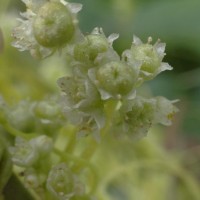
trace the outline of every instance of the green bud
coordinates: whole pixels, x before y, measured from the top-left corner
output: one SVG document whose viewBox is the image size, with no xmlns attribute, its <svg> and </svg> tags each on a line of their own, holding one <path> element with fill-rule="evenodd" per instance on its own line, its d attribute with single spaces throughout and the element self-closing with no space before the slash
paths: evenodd
<svg viewBox="0 0 200 200">
<path fill-rule="evenodd" d="M 136 75 L 135 71 L 131 67 L 126 64 L 122 62 L 118 62 L 112 61 L 114 62 L 111 62 L 101 66 L 97 71 L 96 76 L 97 80 L 99 83 L 100 87 L 101 87 L 108 92 L 112 94 L 120 94 L 125 95 L 127 94 L 133 89 L 135 81 L 136 81 Z"/>
<path fill-rule="evenodd" d="M 35 37 L 39 44 L 46 47 L 52 47 L 61 46 L 71 40 L 75 31 L 75 27 L 74 26 L 72 17 L 68 9 L 62 3 L 52 2 L 47 2 L 40 8 L 35 19 L 33 23 L 33 29 Z"/>
<path fill-rule="evenodd" d="M 142 62 L 141 69 L 143 71 L 149 72 L 150 73 L 154 73 L 156 69 L 160 66 L 161 62 L 160 58 L 156 50 L 152 45 L 147 43 L 148 44 L 142 44 L 138 46 L 133 46 L 132 50 L 132 54 L 135 59 L 135 60 L 140 61 Z"/>
<path fill-rule="evenodd" d="M 86 36 L 84 41 L 76 45 L 74 49 L 74 56 L 76 60 L 81 61 L 88 61 L 86 60 L 94 61 L 98 54 L 107 51 L 109 44 L 106 37 L 102 35 L 98 34 L 91 34 L 87 36 Z"/>
</svg>

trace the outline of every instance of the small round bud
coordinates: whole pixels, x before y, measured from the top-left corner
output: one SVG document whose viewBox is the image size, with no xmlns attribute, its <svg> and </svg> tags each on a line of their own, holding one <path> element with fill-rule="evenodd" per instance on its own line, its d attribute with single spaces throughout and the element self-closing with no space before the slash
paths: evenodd
<svg viewBox="0 0 200 200">
<path fill-rule="evenodd" d="M 90 59 L 88 60 L 94 61 L 98 54 L 107 51 L 109 44 L 106 38 L 103 36 L 99 34 L 91 34 L 87 36 L 86 36 L 84 41 L 83 42 L 76 45 L 74 49 L 74 56 L 76 60 L 80 61 L 84 61 Z"/>
<path fill-rule="evenodd" d="M 157 69 L 160 66 L 161 62 L 160 58 L 156 50 L 151 44 L 147 43 L 148 44 L 142 44 L 138 46 L 134 46 L 132 52 L 132 54 L 135 60 L 140 61 L 142 62 L 141 69 L 142 70 L 150 73 L 154 73 Z"/>
<path fill-rule="evenodd" d="M 75 29 L 72 18 L 68 9 L 62 3 L 52 2 L 47 2 L 40 8 L 35 19 L 33 23 L 33 29 L 35 37 L 39 44 L 46 47 L 53 47 L 60 46 L 66 43 L 70 40 L 71 40 L 75 31 Z"/>
<path fill-rule="evenodd" d="M 96 77 L 99 82 L 100 87 L 101 87 L 108 92 L 112 93 L 113 94 L 120 94 L 125 95 L 129 93 L 133 88 L 134 84 L 136 80 L 136 74 L 132 68 L 124 63 L 120 62 L 113 62 L 115 61 L 108 63 L 100 67 L 97 71 Z"/>
</svg>

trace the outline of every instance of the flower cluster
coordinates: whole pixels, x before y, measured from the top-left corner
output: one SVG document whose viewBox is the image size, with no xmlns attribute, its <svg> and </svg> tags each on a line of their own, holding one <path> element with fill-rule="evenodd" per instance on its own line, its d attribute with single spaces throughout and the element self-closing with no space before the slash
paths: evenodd
<svg viewBox="0 0 200 200">
<path fill-rule="evenodd" d="M 21 51 L 29 50 L 33 57 L 44 58 L 51 55 L 57 50 L 63 49 L 66 54 L 70 73 L 58 79 L 57 83 L 62 93 L 62 98 L 58 101 L 54 98 L 36 102 L 25 100 L 14 106 L 7 106 L 0 98 L 0 123 L 5 130 L 15 136 L 15 145 L 9 148 L 13 163 L 23 169 L 24 182 L 27 187 L 32 189 L 41 199 L 53 199 L 64 200 L 77 199 L 84 200 L 95 199 L 93 195 L 96 187 L 96 177 L 94 168 L 90 159 L 96 144 L 94 140 L 90 140 L 86 143 L 76 144 L 76 137 L 91 135 L 98 141 L 104 134 L 109 134 L 115 138 L 133 140 L 145 136 L 152 125 L 159 123 L 165 125 L 170 125 L 173 116 L 178 110 L 174 105 L 175 101 L 171 101 L 161 96 L 148 98 L 139 95 L 140 85 L 154 78 L 163 71 L 173 69 L 170 65 L 162 61 L 165 55 L 165 44 L 158 40 L 154 45 L 150 37 L 145 44 L 135 35 L 130 49 L 124 50 L 120 56 L 113 47 L 113 42 L 118 38 L 119 34 L 112 34 L 107 37 L 101 28 L 96 28 L 89 34 L 85 36 L 80 32 L 76 15 L 81 9 L 81 5 L 67 2 L 63 0 L 22 0 L 27 8 L 26 12 L 21 14 L 24 19 L 19 19 L 20 25 L 14 29 L 13 35 L 15 39 L 13 45 Z"/>
<path fill-rule="evenodd" d="M 79 127 L 79 135 L 93 134 L 98 138 L 103 130 L 110 124 L 108 130 L 111 134 L 114 133 L 118 136 L 129 136 L 133 138 L 146 134 L 152 124 L 159 123 L 169 125 L 173 115 L 177 112 L 177 108 L 173 105 L 174 101 L 170 101 L 162 97 L 146 99 L 137 95 L 137 91 L 142 83 L 152 79 L 161 72 L 165 70 L 170 70 L 173 68 L 166 63 L 162 62 L 165 52 L 165 44 L 158 41 L 152 46 L 150 37 L 145 45 L 138 37 L 134 36 L 132 45 L 130 49 L 125 50 L 120 57 L 112 46 L 114 40 L 118 38 L 118 34 L 112 34 L 107 38 L 101 28 L 96 28 L 80 42 L 74 45 L 70 50 L 71 59 L 72 75 L 63 77 L 58 80 L 58 84 L 63 94 L 63 103 L 66 115 L 72 123 Z M 108 112 L 113 113 L 108 115 Z"/>
<path fill-rule="evenodd" d="M 2 135 L 1 134 L 0 147 L 0 158 L 5 162 L 2 166 L 2 177 L 4 177 L 4 181 L 7 181 L 11 173 L 12 162 L 17 167 L 19 176 L 28 190 L 32 191 L 40 198 L 45 199 L 44 194 L 48 194 L 48 199 L 56 199 L 60 200 L 77 198 L 80 199 L 90 199 L 91 193 L 90 195 L 93 186 L 89 186 L 85 189 L 84 185 L 88 183 L 91 178 L 92 174 L 88 176 L 88 168 L 90 172 L 91 170 L 86 164 L 82 164 L 82 159 L 79 164 L 79 159 L 72 155 L 68 156 L 68 152 L 60 152 L 56 147 L 56 143 L 62 133 L 62 128 L 68 135 L 70 131 L 66 126 L 66 119 L 62 114 L 62 108 L 57 102 L 55 97 L 53 97 L 48 99 L 37 101 L 24 100 L 15 105 L 11 106 L 7 105 L 1 97 L 0 100 L 0 124 L 4 130 L 15 137 L 14 145 L 8 147 L 8 152 L 4 157 L 3 153 L 5 153 Z M 64 146 L 70 143 L 71 138 L 67 136 L 63 142 Z M 77 166 L 81 165 L 81 169 L 74 172 L 75 165 Z M 87 173 L 83 172 L 86 167 Z M 76 159 L 76 163 L 72 160 Z M 2 187 L 0 183 L 0 189 Z"/>
<path fill-rule="evenodd" d="M 52 132 L 58 127 L 60 128 L 65 122 L 66 124 L 66 120 L 61 111 L 62 107 L 58 104 L 58 99 L 55 97 L 49 97 L 49 99 L 46 98 L 46 99 L 39 101 L 23 100 L 18 103 L 14 105 L 7 105 L 2 98 L 0 105 L 0 124 L 7 129 L 11 129 L 20 131 L 27 134 L 35 132 L 39 132 L 41 134 L 46 134 L 52 136 L 56 133 Z"/>
<path fill-rule="evenodd" d="M 83 197 L 87 196 L 86 191 L 84 185 L 80 179 L 79 176 L 74 173 L 64 162 L 56 164 L 52 157 L 53 147 L 53 143 L 52 138 L 48 137 L 44 135 L 39 136 L 29 140 L 21 138 L 22 137 L 17 137 L 15 142 L 15 146 L 9 148 L 10 154 L 12 158 L 13 163 L 18 166 L 23 170 L 23 180 L 25 185 L 28 189 L 32 189 L 34 191 L 38 191 L 38 190 L 42 191 L 47 189 L 50 195 L 50 198 L 54 199 L 63 200 L 68 200 L 75 196 L 78 197 Z"/>
<path fill-rule="evenodd" d="M 89 34 L 85 36 L 81 33 L 77 25 L 76 14 L 81 10 L 81 5 L 69 3 L 62 0 L 41 0 L 36 2 L 28 0 L 23 0 L 27 7 L 27 11 L 21 15 L 26 19 L 20 19 L 20 24 L 13 32 L 15 39 L 14 46 L 22 50 L 30 50 L 31 54 L 34 56 L 43 58 L 52 54 L 56 49 L 60 49 L 68 46 L 65 50 L 70 58 L 68 64 L 71 68 L 72 74 L 60 78 L 57 82 L 63 93 L 63 101 L 64 111 L 71 123 L 78 127 L 78 135 L 85 135 L 92 134 L 98 139 L 103 132 L 120 132 L 113 130 L 117 128 L 123 132 L 124 135 L 143 135 L 148 131 L 152 124 L 159 123 L 168 125 L 172 117 L 177 110 L 173 105 L 174 101 L 170 101 L 166 99 L 157 97 L 156 98 L 146 99 L 137 95 L 137 91 L 144 82 L 152 79 L 163 71 L 173 69 L 168 63 L 162 62 L 165 52 L 165 44 L 158 40 L 153 46 L 151 37 L 149 37 L 147 43 L 143 43 L 138 37 L 134 36 L 131 48 L 123 52 L 121 56 L 113 49 L 113 42 L 118 38 L 118 34 L 112 34 L 107 38 L 101 28 L 96 28 Z M 160 106 L 161 103 L 166 106 Z"/>
</svg>

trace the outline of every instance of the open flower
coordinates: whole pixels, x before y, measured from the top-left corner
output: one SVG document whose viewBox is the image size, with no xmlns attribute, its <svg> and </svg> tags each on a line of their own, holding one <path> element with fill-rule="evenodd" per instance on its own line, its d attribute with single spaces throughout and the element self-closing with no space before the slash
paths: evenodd
<svg viewBox="0 0 200 200">
<path fill-rule="evenodd" d="M 80 127 L 78 132 L 87 132 L 94 133 L 94 130 L 98 130 L 103 127 L 104 122 L 103 111 L 103 105 L 99 94 L 98 91 L 93 83 L 87 77 L 75 76 L 73 77 L 64 77 L 60 78 L 57 82 L 63 93 L 63 97 L 62 100 L 64 107 L 64 113 L 65 111 L 67 117 L 71 122 L 72 123 Z"/>
<path fill-rule="evenodd" d="M 28 167 L 34 164 L 37 160 L 39 156 L 38 153 L 32 145 L 26 140 L 20 137 L 17 137 L 15 142 L 15 146 L 14 147 L 10 147 L 9 150 L 11 154 L 13 163 L 19 166 L 26 167 Z"/>
<path fill-rule="evenodd" d="M 124 60 L 128 60 L 126 61 L 131 65 L 135 66 L 138 70 L 139 74 L 139 78 L 138 80 L 139 84 L 140 84 L 146 80 L 148 80 L 152 79 L 156 76 L 163 71 L 167 70 L 171 70 L 172 68 L 168 63 L 162 62 L 162 60 L 165 55 L 165 43 L 160 43 L 159 39 L 154 45 L 151 44 L 152 38 L 150 37 L 149 36 L 148 41 L 146 44 L 142 43 L 142 42 L 138 37 L 134 36 L 133 38 L 133 42 L 131 48 L 131 49 L 124 51 L 122 56 Z"/>
<path fill-rule="evenodd" d="M 123 104 L 126 104 L 122 106 L 119 111 L 119 114 L 111 130 L 111 134 L 113 134 L 116 138 L 123 139 L 129 139 L 136 140 L 145 136 L 149 130 L 152 125 L 155 107 L 156 103 L 154 99 L 146 99 L 139 96 L 138 95 L 135 99 L 127 101 Z"/>
<path fill-rule="evenodd" d="M 179 110 L 172 104 L 176 102 L 177 101 L 171 101 L 163 97 L 159 97 L 151 98 L 147 99 L 140 96 L 138 96 L 133 100 L 126 102 L 130 105 L 128 106 L 122 106 L 119 111 L 119 114 L 114 121 L 115 123 L 112 128 L 111 130 L 111 134 L 112 134 L 117 138 L 124 138 L 133 139 L 133 140 L 141 138 L 147 135 L 148 132 L 152 125 L 160 123 L 160 124 L 167 125 L 165 126 L 171 125 L 172 120 L 175 113 Z"/>
<path fill-rule="evenodd" d="M 160 96 L 159 96 L 155 98 L 156 100 L 156 109 L 154 113 L 154 123 L 159 123 L 164 125 L 167 126 L 171 125 L 172 123 L 173 118 L 176 112 L 177 113 L 179 111 L 177 107 L 173 105 L 175 104 L 174 103 L 178 102 L 178 100 L 169 100 L 164 97 Z"/>
<path fill-rule="evenodd" d="M 85 190 L 83 185 L 76 175 L 72 173 L 72 172 L 65 163 L 61 163 L 53 167 L 49 173 L 47 181 L 47 188 L 52 195 L 57 199 L 62 200 L 68 200 L 76 196 L 76 197 L 84 194 Z"/>
<path fill-rule="evenodd" d="M 39 136 L 30 140 L 26 140 L 20 137 L 16 137 L 15 146 L 9 148 L 10 154 L 11 154 L 13 163 L 19 166 L 24 167 L 29 167 L 35 164 L 38 160 L 40 158 L 50 153 L 53 146 L 53 142 L 52 139 L 44 135 L 40 135 L 42 136 Z"/>
<path fill-rule="evenodd" d="M 71 41 L 75 37 L 77 36 L 77 24 L 76 13 L 81 10 L 81 4 L 74 4 L 68 3 L 62 0 L 49 1 L 45 0 L 32 1 L 28 0 L 23 0 L 27 7 L 27 11 L 20 15 L 24 18 L 19 20 L 19 25 L 14 29 L 13 34 L 15 40 L 12 45 L 20 50 L 20 51 L 29 50 L 32 56 L 38 58 L 42 58 L 46 57 L 50 55 L 57 49 L 61 48 Z"/>
</svg>

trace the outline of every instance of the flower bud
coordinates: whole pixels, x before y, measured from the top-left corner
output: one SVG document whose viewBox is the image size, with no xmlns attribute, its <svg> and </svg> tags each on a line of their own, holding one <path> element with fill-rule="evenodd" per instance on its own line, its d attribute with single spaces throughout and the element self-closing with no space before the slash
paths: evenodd
<svg viewBox="0 0 200 200">
<path fill-rule="evenodd" d="M 108 92 L 115 95 L 118 94 L 126 95 L 127 94 L 133 89 L 135 81 L 136 81 L 136 75 L 135 71 L 131 67 L 126 64 L 122 62 L 117 62 L 113 61 L 101 66 L 97 71 L 96 76 L 97 80 L 99 83 L 100 87 L 101 87 Z"/>
<path fill-rule="evenodd" d="M 135 59 L 135 60 L 140 61 L 142 62 L 141 69 L 142 70 L 150 73 L 154 73 L 155 69 L 156 71 L 159 66 L 160 66 L 161 62 L 161 61 L 158 54 L 155 49 L 152 45 L 147 43 L 148 44 L 142 44 L 138 46 L 134 46 L 132 50 L 132 54 Z"/>
<path fill-rule="evenodd" d="M 77 195 L 81 195 L 83 191 L 78 190 L 81 188 L 79 186 L 80 182 L 77 182 L 77 181 L 74 175 L 65 163 L 61 163 L 52 168 L 52 169 L 49 173 L 47 181 L 47 188 L 52 194 L 53 195 L 59 199 L 64 200 L 68 200 Z"/>
<path fill-rule="evenodd" d="M 33 23 L 33 27 L 34 35 L 39 44 L 46 47 L 52 47 L 61 46 L 71 40 L 75 31 L 75 27 L 74 26 L 72 17 L 68 9 L 62 3 L 52 2 L 47 2 L 40 8 L 35 19 Z"/>
<path fill-rule="evenodd" d="M 109 44 L 106 37 L 102 35 L 98 34 L 91 34 L 87 36 L 86 36 L 84 41 L 76 45 L 74 49 L 74 56 L 76 60 L 81 61 L 88 61 L 86 60 L 94 61 L 98 54 L 107 51 Z"/>
</svg>

